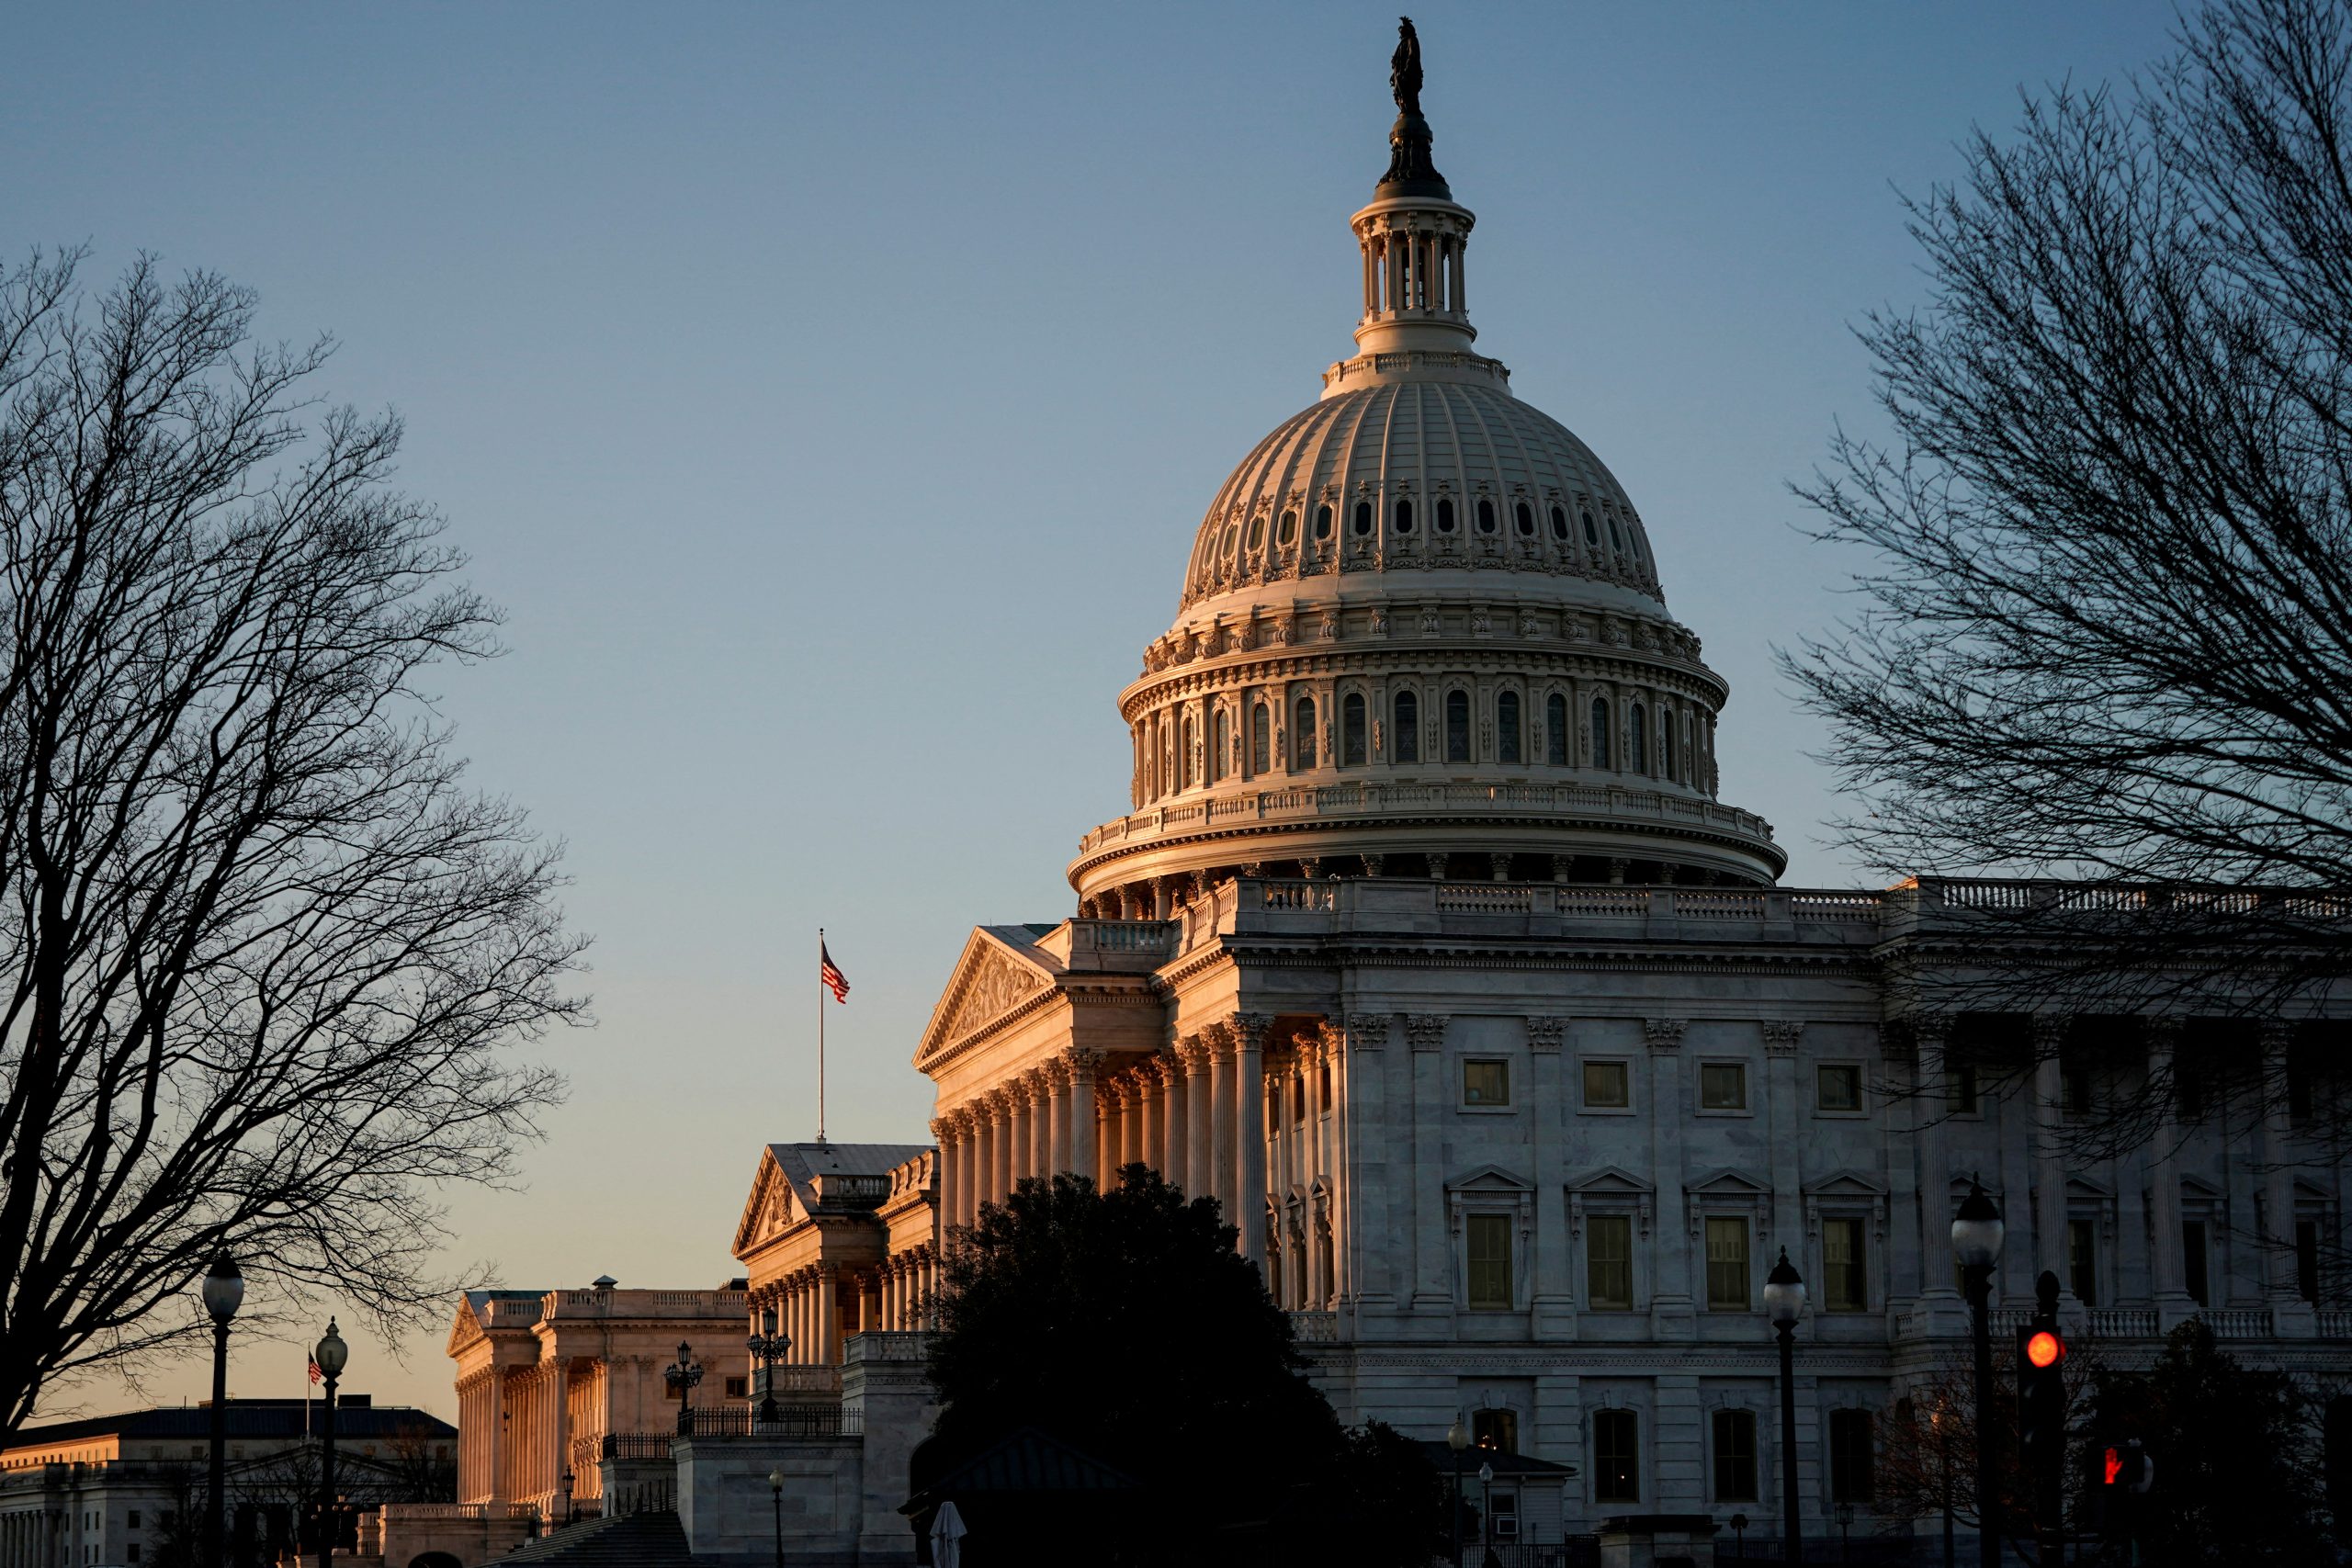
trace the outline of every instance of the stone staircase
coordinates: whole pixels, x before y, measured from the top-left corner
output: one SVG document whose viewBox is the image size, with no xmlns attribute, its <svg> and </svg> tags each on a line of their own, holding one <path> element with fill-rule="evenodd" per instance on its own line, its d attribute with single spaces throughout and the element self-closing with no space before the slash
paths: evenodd
<svg viewBox="0 0 2352 1568">
<path fill-rule="evenodd" d="M 571 1565 L 578 1568 L 607 1564 L 619 1568 L 686 1568 L 694 1562 L 676 1512 L 662 1510 L 591 1518 L 559 1529 L 493 1561 L 496 1565 L 544 1562 Z"/>
</svg>

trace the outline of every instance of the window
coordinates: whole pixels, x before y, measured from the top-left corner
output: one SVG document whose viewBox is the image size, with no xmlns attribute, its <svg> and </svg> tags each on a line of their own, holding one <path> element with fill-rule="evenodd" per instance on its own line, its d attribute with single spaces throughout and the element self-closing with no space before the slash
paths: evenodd
<svg viewBox="0 0 2352 1568">
<path fill-rule="evenodd" d="M 1864 1220 L 1859 1217 L 1836 1217 L 1824 1219 L 1821 1231 L 1825 1280 L 1824 1309 L 1834 1312 L 1864 1312 L 1868 1310 Z"/>
<path fill-rule="evenodd" d="M 1498 1059 L 1468 1059 L 1463 1063 L 1463 1104 L 1470 1106 L 1507 1106 L 1510 1103 L 1508 1060 Z"/>
<path fill-rule="evenodd" d="M 1501 763 L 1517 764 L 1522 761 L 1521 728 L 1521 701 L 1517 693 L 1504 692 L 1498 694 L 1496 701 L 1498 759 Z"/>
<path fill-rule="evenodd" d="M 1569 761 L 1567 750 L 1568 740 L 1567 710 L 1565 696 L 1555 693 L 1547 697 L 1545 705 L 1545 723 L 1546 761 L 1554 765 L 1566 765 Z"/>
<path fill-rule="evenodd" d="M 1747 1109 L 1745 1065 L 1734 1063 L 1702 1063 L 1700 1068 L 1700 1101 L 1702 1109 L 1717 1110 L 1743 1110 Z"/>
<path fill-rule="evenodd" d="M 2306 1302 L 2316 1303 L 2319 1299 L 2319 1227 L 2316 1219 L 2301 1218 L 2295 1221 L 2294 1240 L 2298 1294 Z"/>
<path fill-rule="evenodd" d="M 1476 515 L 1479 531 L 1487 533 L 1493 533 L 1495 526 L 1495 517 L 1491 499 L 1482 498 L 1477 502 Z"/>
<path fill-rule="evenodd" d="M 1515 505 L 1514 515 L 1517 531 L 1522 536 L 1532 536 L 1536 530 L 1532 508 L 1523 501 Z"/>
<path fill-rule="evenodd" d="M 1292 544 L 1296 536 L 1298 516 L 1295 510 L 1285 510 L 1281 514 L 1277 527 L 1276 541 L 1278 545 L 1286 547 Z"/>
<path fill-rule="evenodd" d="M 1663 774 L 1670 781 L 1678 777 L 1675 723 L 1671 710 L 1660 708 L 1660 736 Z"/>
<path fill-rule="evenodd" d="M 126 1529 L 137 1530 L 141 1525 L 141 1512 L 136 1508 L 127 1511 L 126 1519 Z"/>
<path fill-rule="evenodd" d="M 1343 762 L 1351 765 L 1361 765 L 1366 761 L 1366 704 L 1362 694 L 1351 693 L 1342 700 L 1342 728 Z"/>
<path fill-rule="evenodd" d="M 2076 1067 L 2063 1067 L 2060 1075 L 2063 1114 L 2070 1118 L 2087 1116 L 2092 1110 L 2092 1085 L 2090 1076 L 2086 1069 Z"/>
<path fill-rule="evenodd" d="M 1833 1409 L 1829 1417 L 1830 1478 L 1832 1501 L 1845 1503 L 1869 1503 L 1874 1495 L 1874 1415 L 1865 1409 Z"/>
<path fill-rule="evenodd" d="M 2097 1305 L 2097 1223 L 2095 1219 L 2075 1218 L 2066 1222 L 2066 1250 L 2069 1284 L 2075 1298 L 2086 1307 Z"/>
<path fill-rule="evenodd" d="M 725 1397 L 731 1399 L 744 1399 L 749 1397 L 749 1390 L 750 1381 L 748 1376 L 729 1376 L 724 1379 L 725 1388 Z"/>
<path fill-rule="evenodd" d="M 1708 1306 L 1713 1311 L 1747 1311 L 1750 1305 L 1750 1276 L 1747 1220 L 1736 1217 L 1708 1217 L 1704 1223 Z"/>
<path fill-rule="evenodd" d="M 1209 781 L 1213 783 L 1222 779 L 1231 752 L 1231 728 L 1229 713 L 1221 707 L 1216 714 L 1213 722 L 1214 741 L 1208 761 L 1207 773 Z"/>
<path fill-rule="evenodd" d="M 1860 1066 L 1849 1065 L 1822 1065 L 1816 1071 L 1816 1109 L 1827 1112 L 1859 1112 L 1862 1108 Z"/>
<path fill-rule="evenodd" d="M 1401 763 L 1419 761 L 1419 727 L 1417 696 L 1410 691 L 1399 691 L 1395 696 L 1393 705 L 1395 720 L 1394 745 L 1395 761 Z"/>
<path fill-rule="evenodd" d="M 1473 1214 L 1466 1216 L 1468 1278 L 1468 1306 L 1474 1310 L 1511 1310 L 1512 1302 L 1510 1216 L 1500 1214 Z"/>
<path fill-rule="evenodd" d="M 1588 545 L 1598 547 L 1599 539 L 1594 520 L 1589 510 L 1583 510 L 1580 514 L 1583 530 Z"/>
<path fill-rule="evenodd" d="M 1641 703 L 1635 703 L 1630 705 L 1628 722 L 1628 764 L 1634 772 L 1646 773 L 1649 770 L 1645 727 L 1645 708 Z"/>
<path fill-rule="evenodd" d="M 1588 1270 L 1588 1306 L 1593 1309 L 1630 1310 L 1633 1306 L 1632 1270 L 1632 1215 L 1623 1213 L 1597 1213 L 1587 1216 L 1585 1230 Z"/>
<path fill-rule="evenodd" d="M 1295 724 L 1293 739 L 1294 769 L 1301 770 L 1312 768 L 1316 761 L 1316 706 L 1313 698 L 1303 696 L 1297 699 L 1295 709 Z"/>
<path fill-rule="evenodd" d="M 1595 768 L 1606 770 L 1611 767 L 1610 739 L 1610 717 L 1608 701 L 1603 698 L 1594 698 L 1590 710 L 1590 728 L 1592 764 Z"/>
<path fill-rule="evenodd" d="M 1492 1531 L 1497 1540 L 1514 1540 L 1519 1536 L 1520 1525 L 1517 1495 L 1511 1491 L 1490 1491 L 1489 1508 L 1492 1517 Z"/>
<path fill-rule="evenodd" d="M 2209 1306 L 2207 1228 L 2204 1221 L 2183 1221 L 2182 1240 L 2184 1261 L 2184 1284 L 2188 1294 L 2201 1307 Z"/>
<path fill-rule="evenodd" d="M 1472 1414 L 1471 1431 L 1474 1445 L 1483 1450 L 1506 1454 L 1518 1453 L 1516 1412 L 1507 1409 L 1480 1409 Z"/>
<path fill-rule="evenodd" d="M 1595 1412 L 1593 1438 L 1595 1500 L 1601 1503 L 1632 1503 L 1639 1501 L 1638 1424 L 1634 1411 L 1604 1410 Z"/>
<path fill-rule="evenodd" d="M 1263 543 L 1265 520 L 1261 514 L 1251 519 L 1247 531 L 1244 547 L 1246 551 L 1253 554 L 1259 550 Z"/>
<path fill-rule="evenodd" d="M 1441 498 L 1435 504 L 1435 525 L 1439 532 L 1453 533 L 1455 526 L 1455 510 L 1453 502 L 1449 498 Z"/>
<path fill-rule="evenodd" d="M 1605 513 L 1611 547 L 1621 552 L 1624 547 L 1623 541 L 1617 520 L 1612 513 Z"/>
<path fill-rule="evenodd" d="M 1194 771 L 1194 728 L 1192 716 L 1187 713 L 1181 721 L 1179 764 L 1180 787 L 1189 787 L 1196 782 Z"/>
<path fill-rule="evenodd" d="M 1550 508 L 1550 519 L 1553 536 L 1557 540 L 1566 540 L 1570 535 L 1566 512 L 1556 504 Z"/>
<path fill-rule="evenodd" d="M 1394 505 L 1394 527 L 1399 535 L 1411 533 L 1413 528 L 1413 505 L 1409 499 L 1399 498 Z"/>
<path fill-rule="evenodd" d="M 1329 503 L 1317 505 L 1315 515 L 1315 536 L 1319 539 L 1329 537 L 1333 525 L 1333 509 Z"/>
<path fill-rule="evenodd" d="M 1352 515 L 1352 529 L 1357 536 L 1363 536 L 1371 534 L 1374 520 L 1372 504 L 1367 501 L 1356 503 Z"/>
<path fill-rule="evenodd" d="M 141 1551 L 139 1543 L 128 1543 L 125 1548 L 125 1555 L 127 1562 L 135 1563 L 141 1562 Z"/>
<path fill-rule="evenodd" d="M 1583 1102 L 1587 1109 L 1625 1109 L 1630 1107 L 1630 1080 L 1627 1064 L 1623 1061 L 1587 1061 L 1583 1067 Z"/>
<path fill-rule="evenodd" d="M 1470 759 L 1469 701 L 1466 693 L 1457 689 L 1446 694 L 1444 707 L 1446 761 L 1467 762 Z"/>
<path fill-rule="evenodd" d="M 1718 1502 L 1746 1502 L 1758 1500 L 1756 1425 L 1754 1412 L 1742 1409 L 1718 1409 L 1712 1416 L 1713 1495 Z"/>
<path fill-rule="evenodd" d="M 1251 722 L 1251 765 L 1254 773 L 1262 773 L 1271 769 L 1271 727 L 1269 707 L 1265 703 L 1260 702 L 1252 705 Z"/>
<path fill-rule="evenodd" d="M 1981 1111 L 1981 1090 L 1978 1066 L 1971 1061 L 1947 1065 L 1947 1104 L 1949 1112 L 1957 1115 L 1975 1115 Z"/>
</svg>

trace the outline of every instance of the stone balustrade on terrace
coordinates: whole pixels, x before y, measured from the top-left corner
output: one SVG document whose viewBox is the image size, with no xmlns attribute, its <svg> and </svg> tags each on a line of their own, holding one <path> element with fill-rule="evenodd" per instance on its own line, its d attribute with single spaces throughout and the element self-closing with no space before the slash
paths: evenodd
<svg viewBox="0 0 2352 1568">
<path fill-rule="evenodd" d="M 538 1296 L 493 1298 L 486 1303 L 491 1328 L 526 1328 L 544 1321 L 592 1319 L 662 1320 L 672 1319 L 744 1320 L 748 1312 L 748 1292 L 729 1290 L 675 1291 L 642 1290 L 558 1290 Z"/>
</svg>

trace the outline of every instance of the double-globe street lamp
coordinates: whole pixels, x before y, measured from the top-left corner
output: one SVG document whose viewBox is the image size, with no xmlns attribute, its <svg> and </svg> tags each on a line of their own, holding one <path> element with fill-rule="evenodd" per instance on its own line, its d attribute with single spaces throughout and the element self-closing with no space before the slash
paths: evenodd
<svg viewBox="0 0 2352 1568">
<path fill-rule="evenodd" d="M 339 1335 L 334 1318 L 331 1316 L 329 1327 L 313 1349 L 312 1357 L 323 1381 L 322 1438 L 317 1568 L 330 1568 L 337 1522 L 335 1472 L 335 1429 L 338 1380 L 347 1361 L 348 1347 Z"/>
<path fill-rule="evenodd" d="M 1794 1568 L 1802 1562 L 1800 1519 L 1801 1495 L 1798 1473 L 1793 1359 L 1793 1333 L 1804 1314 L 1806 1289 L 1782 1247 L 1778 1261 L 1768 1276 L 1762 1295 L 1767 1316 L 1777 1334 L 1780 1371 L 1781 1435 L 1784 1562 Z"/>
<path fill-rule="evenodd" d="M 2005 1237 L 2005 1226 L 1999 1212 L 1972 1175 L 1970 1190 L 1950 1227 L 1954 1255 L 1960 1266 L 1972 1318 L 1976 1454 L 1976 1502 L 1982 1568 L 2000 1568 L 2001 1550 L 1991 1435 L 1993 1428 L 1989 1300 L 1991 1277 Z"/>
<path fill-rule="evenodd" d="M 202 1300 L 213 1324 L 214 1337 L 205 1546 L 207 1568 L 221 1568 L 224 1562 L 225 1414 L 228 1343 L 231 1321 L 240 1307 L 244 1288 L 241 1270 L 233 1258 L 224 1251 L 214 1258 L 202 1283 Z"/>
<path fill-rule="evenodd" d="M 772 1424 L 778 1420 L 779 1413 L 774 1393 L 774 1368 L 790 1348 L 789 1336 L 779 1334 L 777 1313 L 772 1306 L 763 1310 L 760 1333 L 747 1338 L 747 1348 L 761 1376 L 763 1394 L 757 1408 L 757 1420 L 763 1424 Z"/>
<path fill-rule="evenodd" d="M 677 1359 L 663 1371 L 664 1382 L 677 1393 L 681 1404 L 676 1428 L 681 1435 L 691 1435 L 693 1427 L 691 1400 L 692 1391 L 703 1379 L 704 1368 L 693 1359 L 689 1342 L 682 1341 L 677 1348 Z"/>
</svg>

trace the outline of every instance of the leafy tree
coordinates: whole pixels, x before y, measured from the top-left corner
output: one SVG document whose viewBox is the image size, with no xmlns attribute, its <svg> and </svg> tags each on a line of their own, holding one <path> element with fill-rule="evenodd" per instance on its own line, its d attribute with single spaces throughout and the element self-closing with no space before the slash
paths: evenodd
<svg viewBox="0 0 2352 1568">
<path fill-rule="evenodd" d="M 222 1249 L 267 1285 L 247 1297 L 252 1318 L 311 1292 L 332 1292 L 389 1329 L 436 1309 L 447 1283 L 430 1273 L 445 1184 L 500 1179 L 558 1080 L 502 1049 L 579 1011 L 565 985 L 582 947 L 554 908 L 559 858 L 510 803 L 470 791 L 427 682 L 433 666 L 493 653 L 496 612 L 462 583 L 438 513 L 390 488 L 399 420 L 316 408 L 311 383 L 329 348 L 254 344 L 254 295 L 209 273 L 171 280 L 145 258 L 104 293 L 85 293 L 74 252 L 0 268 L 0 1431 L 20 1426 L 55 1379 L 191 1341 L 203 1328 L 188 1288 Z"/>
<path fill-rule="evenodd" d="M 1152 1492 L 1153 1539 L 1122 1545 L 1133 1562 L 1196 1561 L 1203 1551 L 1246 1555 L 1283 1538 L 1284 1559 L 1419 1568 L 1443 1542 L 1442 1483 L 1416 1446 L 1381 1425 L 1348 1431 L 1309 1382 L 1285 1315 L 1272 1301 L 1212 1198 L 1189 1201 L 1149 1168 L 1131 1164 L 1108 1191 L 1076 1175 L 1024 1180 L 1002 1204 L 987 1204 L 951 1256 L 929 1371 L 942 1403 L 933 1441 L 949 1454 L 967 1454 L 1024 1426 L 1037 1427 L 1134 1476 Z M 1312 1520 L 1312 1529 L 1286 1530 L 1283 1521 Z"/>
<path fill-rule="evenodd" d="M 2159 1361 L 2147 1372 L 2102 1370 L 2093 1375 L 2084 1431 L 2090 1454 L 2137 1437 L 2155 1463 L 2154 1486 L 2143 1498 L 2124 1500 L 2147 1568 L 2219 1568 L 2222 1565 L 2300 1565 L 2332 1561 L 2322 1525 L 2323 1487 L 2313 1459 L 2317 1432 L 2312 1404 L 2289 1373 L 2245 1367 L 2217 1348 L 2210 1327 L 2194 1318 L 2171 1333 Z"/>
</svg>

